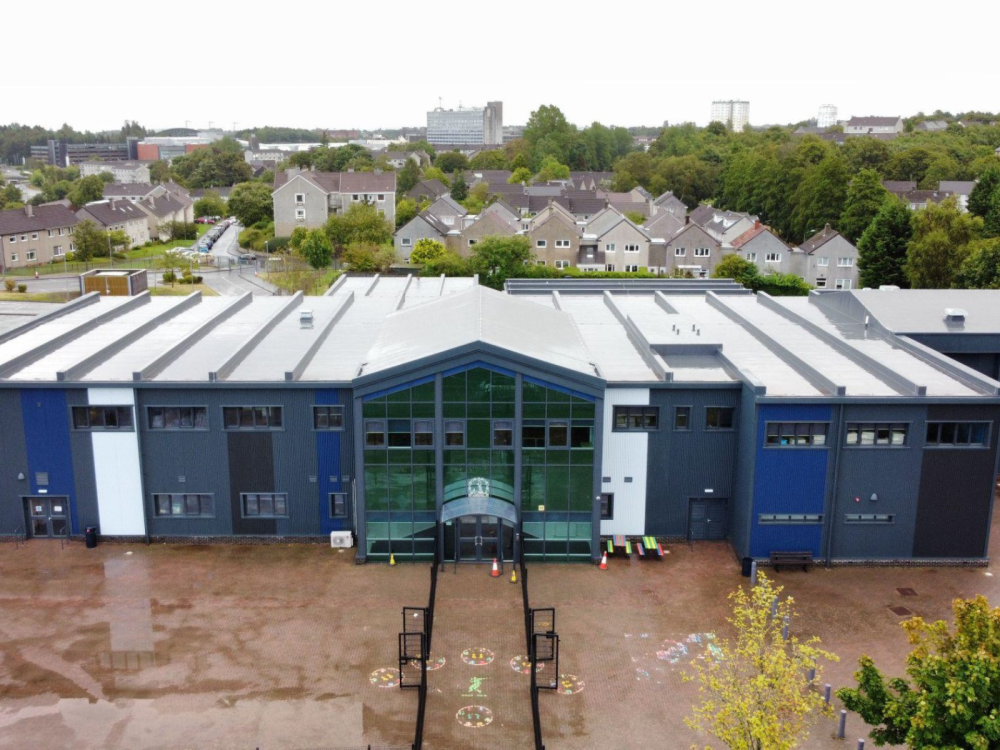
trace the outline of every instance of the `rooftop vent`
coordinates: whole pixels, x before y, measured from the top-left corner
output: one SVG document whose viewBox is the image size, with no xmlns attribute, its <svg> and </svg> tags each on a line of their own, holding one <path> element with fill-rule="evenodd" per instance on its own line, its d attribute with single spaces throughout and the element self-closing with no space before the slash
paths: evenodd
<svg viewBox="0 0 1000 750">
<path fill-rule="evenodd" d="M 313 312 L 310 310 L 302 310 L 299 317 L 300 321 L 300 328 L 305 329 L 309 329 L 313 328 Z"/>
<path fill-rule="evenodd" d="M 945 308 L 945 314 L 946 320 L 958 322 L 964 321 L 967 316 L 967 312 L 963 309 L 957 308 Z"/>
</svg>

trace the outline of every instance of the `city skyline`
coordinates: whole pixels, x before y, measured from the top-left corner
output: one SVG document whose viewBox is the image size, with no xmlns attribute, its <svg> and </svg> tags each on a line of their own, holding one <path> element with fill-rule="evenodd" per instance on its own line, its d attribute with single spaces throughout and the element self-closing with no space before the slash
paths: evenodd
<svg viewBox="0 0 1000 750">
<path fill-rule="evenodd" d="M 542 104 L 558 105 L 570 122 L 582 127 L 596 120 L 608 125 L 658 126 L 665 122 L 707 124 L 710 104 L 715 99 L 741 99 L 753 102 L 752 124 L 791 124 L 814 117 L 821 103 L 836 102 L 840 117 L 999 109 L 1000 73 L 989 58 L 989 24 L 971 24 L 946 15 L 931 25 L 876 3 L 863 14 L 832 14 L 823 19 L 823 35 L 836 54 L 816 56 L 801 42 L 812 31 L 799 21 L 798 6 L 785 2 L 762 3 L 752 15 L 733 2 L 721 2 L 710 14 L 718 20 L 739 12 L 738 40 L 767 37 L 784 43 L 766 44 L 735 65 L 731 55 L 707 55 L 687 71 L 678 64 L 659 65 L 640 54 L 618 64 L 565 65 L 561 44 L 540 49 L 529 34 L 506 35 L 501 56 L 524 63 L 538 74 L 533 85 L 506 65 L 478 65 L 475 50 L 457 57 L 443 52 L 442 64 L 417 71 L 409 64 L 413 45 L 380 40 L 380 73 L 349 62 L 370 58 L 373 41 L 367 34 L 342 34 L 337 38 L 340 75 L 330 75 L 329 52 L 317 45 L 295 45 L 289 34 L 265 55 L 252 52 L 260 34 L 261 17 L 244 14 L 234 2 L 219 2 L 220 12 L 205 22 L 206 49 L 187 45 L 186 62 L 164 66 L 155 77 L 144 62 L 115 69 L 114 75 L 68 76 L 64 55 L 38 55 L 32 35 L 13 35 L 8 44 L 9 59 L 29 61 L 30 75 L 7 77 L 0 87 L 5 105 L 0 120 L 57 129 L 65 122 L 80 130 L 105 130 L 134 119 L 151 129 L 212 124 L 226 128 L 280 125 L 292 127 L 382 129 L 419 125 L 442 98 L 445 108 L 503 100 L 505 123 L 522 124 Z M 114 13 L 115 1 L 99 19 L 82 6 L 57 1 L 46 38 L 54 48 L 76 49 L 80 39 L 121 39 L 138 30 L 161 29 L 168 39 L 173 32 L 158 22 L 159 9 L 128 4 L 128 13 Z M 640 50 L 646 27 L 669 39 L 670 29 L 700 28 L 711 20 L 699 8 L 648 6 L 640 26 L 632 14 L 602 15 L 599 35 L 612 39 L 633 39 Z M 521 16 L 526 27 L 558 28 L 562 40 L 595 39 L 589 14 L 569 14 L 555 5 L 535 4 Z M 899 72 L 899 49 L 932 50 L 940 39 L 955 38 L 962 32 L 964 71 L 938 65 L 921 66 L 919 54 L 911 62 L 923 72 L 909 77 Z M 449 18 L 465 18 L 471 32 L 489 21 L 483 11 L 445 0 L 440 9 Z M 3 12 L 10 28 L 29 28 L 36 20 L 34 9 L 19 3 Z M 338 29 L 367 28 L 363 11 L 347 8 L 337 10 Z M 435 23 L 417 18 L 407 28 L 411 40 L 434 37 Z M 328 18 L 328 6 L 306 0 L 298 17 Z M 221 19 L 223 44 L 208 41 L 212 20 Z M 291 76 L 281 53 L 294 47 L 297 73 Z M 405 6 L 389 3 L 388 16 Z"/>
</svg>

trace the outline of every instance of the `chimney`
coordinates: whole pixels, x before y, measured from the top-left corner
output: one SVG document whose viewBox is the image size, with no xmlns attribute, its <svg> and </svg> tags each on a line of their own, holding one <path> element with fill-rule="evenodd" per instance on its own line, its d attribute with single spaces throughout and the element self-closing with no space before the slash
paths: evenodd
<svg viewBox="0 0 1000 750">
<path fill-rule="evenodd" d="M 112 211 L 116 210 L 116 199 L 113 198 L 109 200 L 109 204 L 110 208 Z"/>
<path fill-rule="evenodd" d="M 824 237 L 828 232 L 832 231 L 831 230 L 831 227 L 829 223 L 826 223 L 823 232 Z"/>
<path fill-rule="evenodd" d="M 155 209 L 155 197 L 151 195 L 149 199 L 150 208 Z"/>
<path fill-rule="evenodd" d="M 353 173 L 355 171 L 354 168 L 348 168 L 348 173 Z"/>
<path fill-rule="evenodd" d="M 26 203 L 24 207 L 25 213 L 29 217 L 33 217 L 33 205 L 30 203 Z"/>
</svg>

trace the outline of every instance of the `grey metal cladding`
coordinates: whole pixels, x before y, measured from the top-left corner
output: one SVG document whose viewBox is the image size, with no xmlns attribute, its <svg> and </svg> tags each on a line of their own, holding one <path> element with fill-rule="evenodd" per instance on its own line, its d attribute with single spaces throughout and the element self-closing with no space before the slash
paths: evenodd
<svg viewBox="0 0 1000 750">
<path fill-rule="evenodd" d="M 4 471 L 0 471 L 0 496 L 3 500 L 0 504 L 0 536 L 12 534 L 17 530 L 24 532 L 26 519 L 21 496 L 30 494 L 29 469 L 23 422 L 23 413 L 20 392 L 12 389 L 0 389 L 0 450 L 3 456 Z M 17 479 L 19 472 L 26 477 L 22 480 Z"/>
<path fill-rule="evenodd" d="M 688 500 L 692 497 L 730 498 L 732 490 L 733 465 L 736 460 L 740 423 L 741 390 L 732 389 L 696 390 L 654 389 L 650 391 L 650 404 L 659 407 L 659 429 L 649 433 L 645 529 L 648 534 L 678 537 L 687 535 Z M 734 407 L 737 430 L 719 431 L 705 430 L 705 409 L 710 406 Z M 674 431 L 674 406 L 691 406 L 690 431 Z"/>
<path fill-rule="evenodd" d="M 754 388 L 745 384 L 740 394 L 740 406 L 737 428 L 737 444 L 735 462 L 732 468 L 733 474 L 733 484 L 729 506 L 729 532 L 731 542 L 738 556 L 749 555 L 751 520 L 752 516 L 756 460 L 757 420 L 757 408 Z"/>
<path fill-rule="evenodd" d="M 275 491 L 272 431 L 232 431 L 226 433 L 227 440 L 230 489 L 229 507 L 234 534 L 241 535 L 278 535 L 279 518 L 243 518 L 241 494 L 246 493 L 270 493 Z M 288 521 L 280 520 L 283 525 Z"/>
<path fill-rule="evenodd" d="M 843 411 L 843 422 L 848 423 L 908 423 L 907 447 L 851 447 L 840 444 L 839 469 L 837 478 L 827 484 L 828 490 L 836 485 L 835 504 L 828 513 L 833 535 L 831 559 L 907 559 L 911 557 L 921 475 L 926 406 L 885 406 L 847 405 Z M 893 523 L 867 524 L 845 523 L 846 514 L 876 514 L 893 516 Z M 831 424 L 830 443 L 842 441 L 843 430 L 835 431 Z M 877 495 L 877 501 L 870 500 L 873 494 Z"/>
<path fill-rule="evenodd" d="M 97 498 L 96 473 L 94 458 L 92 432 L 70 430 L 69 437 L 71 449 L 71 457 L 76 495 L 76 508 L 79 527 L 75 532 L 82 533 L 85 526 L 92 525 L 99 526 L 99 514 Z M 68 407 L 88 405 L 88 391 L 80 388 L 71 388 L 65 391 Z M 70 417 L 66 420 L 71 424 Z"/>
<path fill-rule="evenodd" d="M 312 536 L 321 534 L 320 512 L 324 512 L 328 499 L 319 497 L 317 445 L 316 433 L 313 429 L 312 405 L 316 404 L 315 392 L 311 390 L 281 390 L 281 400 L 273 402 L 282 404 L 285 429 L 271 432 L 274 492 L 287 493 L 289 506 L 289 519 L 277 519 L 277 534 L 282 535 L 307 535 Z M 317 477 L 317 482 L 311 482 L 310 477 Z"/>
<path fill-rule="evenodd" d="M 978 405 L 937 405 L 928 408 L 927 419 L 946 421 L 992 421 L 989 448 L 928 448 L 924 449 L 912 557 L 964 558 L 982 558 L 986 556 L 992 505 L 1000 423 L 1000 409 L 994 406 Z"/>
</svg>

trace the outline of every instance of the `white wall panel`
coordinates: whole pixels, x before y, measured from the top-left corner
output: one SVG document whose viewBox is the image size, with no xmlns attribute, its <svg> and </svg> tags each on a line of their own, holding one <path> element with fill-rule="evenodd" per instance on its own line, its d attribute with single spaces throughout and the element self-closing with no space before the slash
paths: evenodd
<svg viewBox="0 0 1000 750">
<path fill-rule="evenodd" d="M 608 388 L 605 392 L 604 411 L 604 428 L 602 477 L 611 477 L 611 483 L 602 483 L 602 493 L 614 492 L 614 519 L 601 521 L 601 535 L 625 534 L 630 535 L 643 535 L 645 530 L 648 436 L 645 432 L 613 432 L 614 420 L 613 415 L 614 405 L 649 405 L 649 389 L 633 388 Z"/>
<path fill-rule="evenodd" d="M 145 525 L 143 513 L 143 496 L 138 439 L 138 426 L 140 415 L 135 412 L 134 419 L 136 430 L 126 432 L 96 431 L 91 432 L 95 471 L 100 530 L 101 535 L 123 535 L 136 536 L 145 534 Z M 126 388 L 88 388 L 88 403 L 97 405 L 135 405 L 134 390 Z"/>
</svg>

